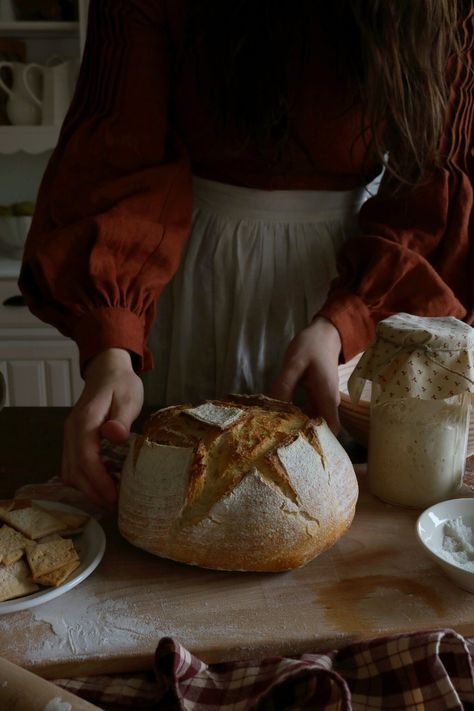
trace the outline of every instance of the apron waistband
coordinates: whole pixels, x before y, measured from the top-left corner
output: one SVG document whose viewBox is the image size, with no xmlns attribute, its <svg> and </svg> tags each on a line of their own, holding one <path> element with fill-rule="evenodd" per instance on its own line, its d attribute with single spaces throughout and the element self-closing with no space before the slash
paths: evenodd
<svg viewBox="0 0 474 711">
<path fill-rule="evenodd" d="M 366 186 L 350 191 L 264 190 L 231 185 L 196 177 L 193 177 L 193 204 L 195 208 L 207 209 L 215 213 L 221 213 L 227 217 L 233 216 L 238 219 L 261 220 L 268 222 L 320 222 L 332 219 L 340 220 L 354 215 L 369 196 Z"/>
</svg>

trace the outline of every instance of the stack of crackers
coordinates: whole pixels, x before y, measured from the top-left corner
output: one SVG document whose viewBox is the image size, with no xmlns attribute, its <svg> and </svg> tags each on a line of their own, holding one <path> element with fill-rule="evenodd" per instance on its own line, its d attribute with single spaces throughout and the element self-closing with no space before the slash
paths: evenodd
<svg viewBox="0 0 474 711">
<path fill-rule="evenodd" d="M 16 500 L 0 501 L 0 519 L 3 523 L 0 528 L 0 602 L 12 599 L 38 591 L 42 587 L 56 587 L 63 583 L 80 566 L 80 558 L 73 540 L 68 537 L 81 532 L 89 518 L 88 514 L 64 512 L 60 510 L 45 508 L 29 500 Z"/>
</svg>

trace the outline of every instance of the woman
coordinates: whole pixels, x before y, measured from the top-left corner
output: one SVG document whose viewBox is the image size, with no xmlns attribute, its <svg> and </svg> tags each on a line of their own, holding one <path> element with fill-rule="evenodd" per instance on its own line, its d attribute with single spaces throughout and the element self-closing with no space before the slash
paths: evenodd
<svg viewBox="0 0 474 711">
<path fill-rule="evenodd" d="M 84 491 L 92 501 L 113 503 L 117 493 L 99 458 L 99 436 L 121 443 L 143 404 L 143 385 L 154 405 L 219 396 L 231 390 L 267 392 L 286 400 L 303 393 L 308 411 L 322 414 L 337 431 L 338 363 L 365 349 L 379 320 L 397 311 L 473 319 L 472 247 L 469 243 L 472 195 L 473 63 L 473 9 L 451 0 L 340 0 L 334 2 L 250 0 L 228 3 L 211 0 L 92 0 L 86 49 L 76 94 L 42 183 L 19 282 L 32 311 L 78 342 L 86 387 L 65 425 L 63 479 Z M 377 195 L 370 185 L 385 165 L 385 175 Z"/>
</svg>

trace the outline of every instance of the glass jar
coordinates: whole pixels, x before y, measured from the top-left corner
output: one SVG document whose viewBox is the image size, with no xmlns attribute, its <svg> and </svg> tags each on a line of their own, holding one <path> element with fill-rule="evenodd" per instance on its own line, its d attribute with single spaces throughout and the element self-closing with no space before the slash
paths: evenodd
<svg viewBox="0 0 474 711">
<path fill-rule="evenodd" d="M 371 493 L 389 503 L 411 507 L 423 508 L 454 496 L 462 483 L 465 465 L 470 411 L 470 393 L 463 393 L 447 399 L 420 399 L 412 397 L 383 398 L 379 385 L 373 384 L 372 390 L 368 454 L 368 480 Z"/>
<path fill-rule="evenodd" d="M 423 317 L 399 312 L 377 323 L 375 340 L 365 351 L 348 381 L 348 389 L 353 402 L 359 402 L 365 383 L 371 382 L 372 388 L 368 451 L 368 476 L 371 491 L 378 497 L 390 503 L 413 507 L 425 507 L 454 495 L 462 483 L 466 456 L 471 399 L 474 395 L 474 328 L 453 317 Z"/>
</svg>

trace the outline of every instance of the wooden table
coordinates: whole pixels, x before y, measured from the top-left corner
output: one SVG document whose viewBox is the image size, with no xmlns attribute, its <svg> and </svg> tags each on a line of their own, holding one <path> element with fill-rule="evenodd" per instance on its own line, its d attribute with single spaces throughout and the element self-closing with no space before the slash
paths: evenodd
<svg viewBox="0 0 474 711">
<path fill-rule="evenodd" d="M 455 587 L 419 546 L 413 530 L 419 511 L 390 506 L 374 499 L 366 490 L 364 475 L 360 475 L 361 492 L 354 522 L 350 530 L 336 545 L 303 568 L 283 574 L 242 574 L 203 570 L 163 560 L 132 547 L 120 537 L 112 514 L 100 519 L 107 536 L 107 551 L 101 564 L 90 577 L 73 590 L 51 602 L 20 612 L 0 616 L 0 656 L 49 678 L 150 669 L 156 643 L 163 636 L 172 636 L 206 662 L 261 657 L 277 654 L 289 656 L 341 647 L 351 641 L 399 632 L 450 627 L 468 636 L 474 634 L 474 596 Z M 22 483 L 44 481 L 59 472 L 63 421 L 67 409 L 6 409 L 0 413 L 0 496 L 7 497 Z"/>
</svg>

